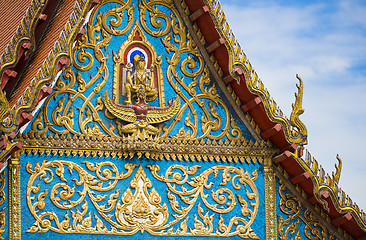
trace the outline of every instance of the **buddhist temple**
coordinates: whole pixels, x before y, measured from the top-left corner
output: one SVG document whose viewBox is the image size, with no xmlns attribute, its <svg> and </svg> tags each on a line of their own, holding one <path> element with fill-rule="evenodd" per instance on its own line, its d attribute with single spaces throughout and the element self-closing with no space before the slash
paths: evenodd
<svg viewBox="0 0 366 240">
<path fill-rule="evenodd" d="M 338 185 L 342 164 L 340 160 L 333 173 L 327 173 L 306 149 L 308 131 L 301 119 L 303 91 L 302 76 L 297 76 L 297 88 L 290 117 L 285 117 L 254 69 L 227 22 L 220 2 L 216 0 L 16 0 L 1 2 L 0 81 L 0 239 L 183 239 L 250 239 L 283 239 L 366 240 L 366 215 Z"/>
</svg>

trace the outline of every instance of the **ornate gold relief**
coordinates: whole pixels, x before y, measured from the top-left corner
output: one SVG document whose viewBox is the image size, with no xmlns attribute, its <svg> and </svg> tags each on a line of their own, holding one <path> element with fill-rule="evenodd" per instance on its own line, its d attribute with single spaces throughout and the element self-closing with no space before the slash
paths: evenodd
<svg viewBox="0 0 366 240">
<path fill-rule="evenodd" d="M 257 169 L 251 173 L 239 167 L 217 166 L 212 167 L 204 171 L 199 176 L 194 176 L 200 166 L 193 166 L 189 168 L 186 166 L 173 165 L 168 168 L 164 175 L 158 175 L 159 165 L 148 165 L 148 167 L 155 178 L 160 181 L 166 183 L 168 190 L 168 197 L 172 210 L 178 215 L 174 215 L 175 220 L 167 224 L 167 228 L 183 219 L 180 228 L 174 233 L 172 228 L 168 230 L 166 235 L 205 236 L 232 236 L 237 235 L 243 238 L 259 239 L 250 226 L 253 222 L 257 214 L 259 205 L 259 200 L 258 191 L 254 182 L 258 177 Z M 195 213 L 194 224 L 195 228 L 188 231 L 187 226 L 188 217 L 185 218 L 199 197 L 205 207 L 214 212 L 210 217 L 207 212 L 204 216 L 204 212 L 199 203 L 197 206 L 198 218 Z M 232 217 L 227 225 L 221 215 L 231 212 L 238 203 L 241 207 L 241 217 Z M 208 182 L 209 177 L 212 173 L 216 177 L 222 170 L 222 182 L 217 185 L 222 186 L 227 186 L 214 191 L 212 188 L 214 182 Z M 237 199 L 229 186 L 238 191 L 242 186 L 246 186 L 246 197 L 249 201 L 249 204 L 242 195 L 237 194 Z M 211 223 L 215 213 L 221 213 L 218 224 L 218 231 L 214 232 L 214 227 Z M 205 194 L 203 189 L 211 189 L 211 195 Z M 185 183 L 189 185 L 191 189 L 184 188 Z M 213 204 L 208 201 L 211 196 Z M 178 199 L 182 200 L 181 207 Z"/>
<path fill-rule="evenodd" d="M 138 138 L 143 140 L 152 135 L 158 135 L 161 131 L 151 124 L 161 123 L 171 119 L 176 114 L 180 107 L 180 99 L 177 97 L 169 103 L 169 106 L 165 107 L 163 81 L 161 66 L 162 60 L 161 54 L 158 58 L 153 46 L 147 40 L 145 35 L 137 22 L 127 38 L 116 55 L 113 51 L 114 68 L 113 89 L 113 100 L 109 99 L 106 91 L 103 98 L 107 112 L 105 112 L 109 118 L 114 117 L 126 122 L 132 122 L 123 126 L 121 122 L 117 122 L 119 132 L 122 137 L 125 134 L 132 134 L 132 139 Z M 159 107 L 150 106 L 147 102 L 155 100 L 159 96 Z M 124 105 L 119 104 L 119 96 L 125 95 Z M 158 91 L 154 88 L 157 84 Z M 150 64 L 150 70 L 146 69 Z M 133 98 L 137 98 L 136 102 Z"/>
<path fill-rule="evenodd" d="M 151 99 L 147 99 L 147 101 L 153 100 L 159 95 L 159 106 L 164 106 L 165 104 L 163 78 L 163 74 L 161 66 L 162 62 L 162 55 L 158 56 L 152 44 L 147 39 L 143 31 L 137 21 L 128 36 L 126 41 L 121 46 L 117 54 L 113 51 L 114 70 L 113 71 L 113 95 L 112 99 L 117 103 L 120 103 L 120 96 L 126 94 L 125 84 L 133 85 L 133 82 L 129 83 L 128 76 L 129 72 L 132 72 L 132 67 L 134 67 L 134 56 L 130 55 L 134 53 L 134 50 L 142 55 L 145 61 L 144 68 L 146 68 L 146 74 L 153 79 L 151 79 L 148 84 L 151 89 L 157 88 L 159 90 L 155 93 L 153 93 Z M 125 104 L 131 104 L 131 100 L 130 100 Z"/>
<path fill-rule="evenodd" d="M 106 93 L 104 95 L 104 100 L 106 108 L 109 112 L 112 115 L 119 119 L 130 123 L 126 125 L 122 126 L 121 123 L 117 122 L 120 135 L 131 134 L 132 140 L 137 138 L 143 140 L 147 139 L 150 136 L 156 136 L 160 133 L 159 129 L 153 126 L 152 124 L 161 123 L 171 119 L 178 112 L 180 105 L 180 99 L 176 97 L 173 102 L 172 100 L 167 107 L 156 107 L 150 106 L 145 102 L 146 94 L 143 89 L 140 89 L 138 93 L 139 100 L 137 104 L 132 105 L 120 105 L 113 102 L 109 99 Z"/>
<path fill-rule="evenodd" d="M 88 206 L 88 202 L 84 199 L 88 196 L 93 205 L 98 212 L 107 219 L 110 218 L 106 214 L 111 212 L 116 206 L 119 190 L 115 188 L 119 180 L 127 178 L 131 175 L 135 165 L 131 164 L 125 164 L 126 173 L 119 173 L 118 169 L 112 162 L 102 162 L 94 164 L 85 161 L 86 170 L 79 165 L 69 161 L 58 160 L 54 161 L 45 161 L 40 165 L 37 163 L 33 170 L 31 164 L 27 163 L 26 168 L 27 172 L 31 174 L 27 186 L 27 203 L 30 210 L 36 221 L 34 224 L 27 232 L 45 232 L 49 230 L 57 232 L 79 232 L 88 233 L 97 231 L 104 232 L 100 222 L 97 217 L 97 225 L 93 229 L 91 226 L 91 218 L 90 214 L 86 217 Z M 68 210 L 64 216 L 61 222 L 55 212 L 41 212 L 46 207 L 45 198 L 48 194 L 53 205 L 64 210 Z M 33 185 L 37 178 L 45 184 L 51 184 L 56 177 L 61 181 L 53 186 L 49 192 L 48 188 L 40 193 L 40 185 L 35 186 Z M 65 167 L 70 173 L 75 172 L 78 179 L 74 179 L 74 185 L 70 187 L 65 177 Z M 108 203 L 103 205 L 98 204 L 107 197 L 105 195 L 95 195 L 95 190 L 102 193 L 115 190 L 109 197 Z M 75 207 L 82 204 L 82 213 Z M 81 186 L 81 191 L 76 192 L 74 188 Z M 69 212 L 71 213 L 72 222 L 70 221 Z M 88 171 L 93 171 L 95 175 L 90 174 Z M 35 194 L 39 194 L 35 202 Z M 57 167 L 54 172 L 50 169 Z"/>
<path fill-rule="evenodd" d="M 115 215 L 118 222 L 125 229 L 129 230 L 133 233 L 140 231 L 142 232 L 146 230 L 149 231 L 159 230 L 165 225 L 168 220 L 169 214 L 168 208 L 165 203 L 162 203 L 160 196 L 153 187 L 149 194 L 148 189 L 152 188 L 152 183 L 147 177 L 141 166 L 140 166 L 130 184 L 131 188 L 135 190 L 133 194 L 129 187 L 124 193 L 121 198 L 121 203 L 118 202 Z"/>
<path fill-rule="evenodd" d="M 37 163 L 33 169 L 29 162 L 25 168 L 30 175 L 27 186 L 27 204 L 36 221 L 27 232 L 45 232 L 49 230 L 60 233 L 86 233 L 122 235 L 132 235 L 140 231 L 146 231 L 152 235 L 165 236 L 233 236 L 237 235 L 243 238 L 258 238 L 251 228 L 258 211 L 259 203 L 259 194 L 255 184 L 258 177 L 257 169 L 251 173 L 239 167 L 221 166 L 214 166 L 198 173 L 199 166 L 190 167 L 178 165 L 172 165 L 160 176 L 158 165 L 147 165 L 145 171 L 140 165 L 131 181 L 129 179 L 137 165 L 125 164 L 126 173 L 119 173 L 118 169 L 112 162 L 102 162 L 96 163 L 84 162 L 85 168 L 75 163 L 62 160 L 44 161 L 41 165 Z M 167 191 L 159 192 L 153 187 L 152 182 L 144 172 L 148 169 L 155 182 L 166 185 Z M 125 179 L 131 183 L 121 194 L 119 186 L 119 182 Z M 193 220 L 187 215 L 192 211 L 196 212 Z M 73 182 L 67 182 L 70 173 L 74 178 Z M 92 207 L 97 214 L 91 215 Z M 57 214 L 51 209 L 58 208 Z M 162 193 L 167 201 L 163 202 Z M 209 190 L 213 194 L 206 194 Z M 229 213 L 230 219 L 225 217 Z"/>
<path fill-rule="evenodd" d="M 328 229 L 319 221 L 319 217 L 315 216 L 311 211 L 301 204 L 301 202 L 293 195 L 289 193 L 286 193 L 286 187 L 280 180 L 279 193 L 280 198 L 279 205 L 280 209 L 288 218 L 284 218 L 280 213 L 278 216 L 278 227 L 279 239 L 284 240 L 293 239 L 298 240 L 304 239 L 301 237 L 304 236 L 308 239 L 317 239 L 328 240 L 337 239 L 334 235 L 330 233 Z M 303 227 L 299 227 L 300 222 Z"/>
</svg>

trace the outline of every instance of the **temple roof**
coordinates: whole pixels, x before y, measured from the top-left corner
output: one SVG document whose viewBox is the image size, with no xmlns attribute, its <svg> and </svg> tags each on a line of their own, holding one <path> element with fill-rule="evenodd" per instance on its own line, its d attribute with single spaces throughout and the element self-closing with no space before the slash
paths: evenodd
<svg viewBox="0 0 366 240">
<path fill-rule="evenodd" d="M 363 211 L 338 187 L 341 165 L 340 161 L 336 172 L 330 175 L 326 173 L 308 151 L 304 154 L 304 146 L 307 142 L 307 131 L 299 116 L 303 113 L 302 104 L 302 82 L 300 78 L 296 98 L 290 118 L 285 117 L 272 98 L 252 66 L 226 21 L 225 15 L 218 0 L 184 0 L 189 9 L 185 13 L 187 18 L 192 22 L 192 27 L 198 27 L 202 35 L 196 38 L 202 37 L 205 43 L 205 51 L 216 60 L 224 76 L 220 84 L 230 87 L 238 109 L 251 118 L 260 129 L 260 138 L 268 140 L 279 150 L 279 154 L 273 159 L 273 164 L 284 169 L 293 184 L 298 184 L 306 194 L 310 203 L 315 204 L 325 210 L 332 220 L 333 226 L 339 226 L 356 239 L 366 238 L 366 217 Z M 0 29 L 2 36 L 0 44 L 0 71 L 2 92 L 6 93 L 7 102 L 2 103 L 1 107 L 10 111 L 0 111 L 0 117 L 4 118 L 4 123 L 0 126 L 0 130 L 4 132 L 0 157 L 2 170 L 6 165 L 6 159 L 12 152 L 22 147 L 22 143 L 13 141 L 20 128 L 32 119 L 35 110 L 52 91 L 52 84 L 62 70 L 68 67 L 68 54 L 66 46 L 69 41 L 73 41 L 85 31 L 82 26 L 89 10 L 99 1 L 78 0 L 52 1 L 35 0 L 16 4 L 10 2 L 5 6 L 1 6 L 2 16 L 9 16 L 9 21 L 3 21 Z"/>
</svg>

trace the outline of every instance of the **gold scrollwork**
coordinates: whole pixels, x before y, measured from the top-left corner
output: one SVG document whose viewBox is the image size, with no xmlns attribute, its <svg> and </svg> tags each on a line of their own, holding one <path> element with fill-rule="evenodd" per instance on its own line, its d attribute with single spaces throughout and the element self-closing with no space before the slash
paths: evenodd
<svg viewBox="0 0 366 240">
<path fill-rule="evenodd" d="M 174 232 L 186 236 L 232 236 L 237 235 L 243 238 L 258 238 L 250 227 L 254 220 L 257 214 L 259 205 L 259 194 L 254 182 L 258 179 L 258 174 L 256 170 L 251 173 L 239 167 L 215 166 L 203 171 L 200 175 L 193 177 L 197 170 L 201 166 L 193 166 L 189 168 L 187 166 L 173 165 L 166 170 L 165 175 L 158 175 L 159 165 L 147 165 L 155 179 L 165 183 L 168 188 L 168 197 L 172 210 L 178 215 L 174 215 L 175 220 L 168 223 L 167 228 L 182 220 L 181 229 Z M 203 205 L 213 212 L 220 214 L 220 219 L 218 223 L 219 232 L 213 232 L 212 219 L 214 215 L 208 216 L 209 211 L 204 215 L 199 203 L 197 207 L 197 213 L 204 222 L 200 222 L 195 213 L 194 224 L 197 229 L 191 229 L 188 233 L 186 225 L 187 220 L 183 220 L 191 210 L 199 197 L 202 201 Z M 231 181 L 231 187 L 236 190 L 245 189 L 248 202 L 244 198 L 238 194 L 235 196 L 231 189 L 222 187 L 215 191 L 211 188 L 215 183 L 207 181 L 212 173 L 216 177 L 222 170 L 222 181 L 218 186 L 227 186 Z M 222 215 L 231 212 L 238 203 L 241 207 L 241 217 L 232 217 L 227 225 L 224 222 Z M 193 189 L 188 189 L 182 185 L 188 184 Z M 211 189 L 211 194 L 204 193 L 206 189 Z M 173 227 L 167 231 L 174 235 Z M 179 206 L 179 198 L 182 202 L 182 206 Z M 212 202 L 208 201 L 211 196 Z M 234 225 L 237 225 L 234 230 Z"/>
<path fill-rule="evenodd" d="M 110 195 L 107 204 L 102 205 L 98 205 L 107 195 L 95 195 L 94 191 L 107 192 L 114 189 L 118 181 L 127 178 L 131 175 L 135 165 L 131 164 L 125 164 L 126 173 L 120 173 L 115 165 L 110 162 L 101 162 L 93 164 L 85 161 L 86 170 L 79 165 L 69 161 L 57 160 L 55 161 L 45 161 L 40 165 L 37 163 L 33 170 L 31 164 L 27 163 L 26 168 L 27 172 L 31 174 L 27 186 L 27 203 L 30 210 L 36 221 L 34 225 L 27 232 L 45 232 L 49 230 L 57 232 L 70 232 L 72 228 L 75 231 L 83 230 L 88 231 L 92 230 L 89 224 L 90 220 L 90 216 L 82 221 L 80 219 L 85 216 L 88 208 L 88 204 L 84 198 L 88 196 L 96 209 L 100 214 L 108 219 L 106 214 L 113 210 L 115 207 L 119 193 L 118 189 Z M 47 211 L 40 213 L 46 207 L 45 198 L 49 193 L 51 201 L 57 208 L 70 211 L 72 215 L 72 222 L 70 222 L 69 211 L 65 214 L 64 218 L 61 222 L 56 213 Z M 48 188 L 40 192 L 40 184 L 34 186 L 34 182 L 38 179 L 46 184 L 50 184 L 55 181 L 57 176 L 60 183 L 55 183 L 51 190 Z M 79 179 L 73 178 L 74 186 L 70 187 L 65 176 L 65 170 L 68 170 L 71 176 L 75 171 Z M 75 207 L 83 202 L 82 208 L 82 213 Z M 78 187 L 82 187 L 79 192 L 74 189 Z M 87 170 L 95 172 L 95 175 L 90 174 Z M 35 203 L 35 198 L 35 194 L 39 194 Z M 56 226 L 52 226 L 51 221 L 55 223 Z M 53 172 L 50 168 L 56 168 Z M 70 210 L 75 208 L 75 211 Z"/>
<path fill-rule="evenodd" d="M 164 1 L 151 1 L 147 2 L 146 0 L 143 0 L 139 1 L 139 7 L 140 15 L 139 13 L 140 22 L 144 30 L 149 34 L 155 37 L 161 37 L 167 35 L 172 25 L 172 21 L 173 15 L 169 17 L 167 14 L 162 11 L 158 9 L 157 5 L 164 6 L 168 8 L 173 11 L 174 10 L 170 7 L 173 3 L 169 0 Z M 146 25 L 146 14 L 147 10 L 149 13 L 149 18 L 151 26 L 158 29 L 160 29 L 156 31 L 152 30 Z M 163 27 L 163 20 L 165 24 L 164 30 L 160 28 Z M 179 16 L 175 11 L 174 15 Z"/>
<path fill-rule="evenodd" d="M 147 165 L 154 180 L 166 185 L 168 190 L 160 193 L 154 187 L 141 165 L 137 170 L 127 189 L 121 195 L 118 182 L 129 179 L 137 165 L 125 164 L 126 173 L 119 173 L 118 169 L 112 162 L 102 162 L 96 163 L 84 162 L 85 168 L 73 162 L 61 160 L 38 162 L 33 169 L 31 164 L 27 162 L 26 169 L 31 176 L 28 181 L 26 198 L 29 209 L 36 221 L 27 232 L 45 232 L 49 230 L 60 233 L 84 233 L 130 235 L 145 231 L 153 235 L 164 236 L 214 236 L 219 237 L 236 235 L 245 238 L 259 239 L 250 226 L 255 220 L 259 206 L 259 194 L 255 184 L 258 177 L 257 169 L 250 173 L 245 169 L 239 167 L 223 166 L 214 166 L 198 173 L 199 166 L 190 167 L 178 165 L 173 165 L 168 168 L 163 175 L 159 175 L 159 165 Z M 167 202 L 163 202 L 162 193 L 166 194 Z M 73 175 L 73 183 L 66 181 Z M 230 219 L 226 218 L 226 214 L 230 214 Z M 51 209 L 59 209 L 55 212 Z M 97 211 L 92 211 L 92 207 Z"/>
<path fill-rule="evenodd" d="M 284 240 L 291 239 L 298 240 L 302 240 L 304 235 L 307 239 L 314 239 L 331 240 L 337 238 L 327 230 L 327 228 L 320 223 L 318 218 L 308 209 L 303 207 L 300 201 L 293 195 L 289 193 L 285 193 L 287 188 L 280 180 L 279 192 L 280 200 L 279 204 L 280 210 L 287 216 L 286 220 L 280 213 L 278 216 L 278 225 L 279 239 Z M 299 225 L 300 221 L 304 225 L 303 229 L 299 229 Z"/>
</svg>

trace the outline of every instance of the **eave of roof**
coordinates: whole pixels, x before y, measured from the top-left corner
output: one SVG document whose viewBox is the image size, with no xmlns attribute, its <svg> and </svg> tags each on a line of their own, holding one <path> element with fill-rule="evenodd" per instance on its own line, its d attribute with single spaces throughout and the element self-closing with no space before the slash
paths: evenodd
<svg viewBox="0 0 366 240">
<path fill-rule="evenodd" d="M 59 1 L 33 0 L 17 31 L 0 59 L 0 78 L 1 89 L 7 94 L 7 98 L 10 103 L 10 113 L 5 117 L 4 122 L 0 124 L 0 130 L 4 133 L 0 138 L 3 142 L 0 145 L 0 172 L 7 165 L 4 162 L 11 153 L 22 147 L 22 143 L 18 142 L 14 139 L 20 128 L 33 118 L 32 112 L 40 101 L 48 96 L 52 91 L 51 84 L 57 75 L 68 63 L 69 54 L 68 43 L 76 38 L 84 21 L 83 17 L 91 6 L 99 1 L 97 0 L 73 0 Z M 27 66 L 31 66 L 31 70 L 27 72 Z"/>
</svg>

